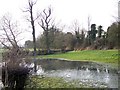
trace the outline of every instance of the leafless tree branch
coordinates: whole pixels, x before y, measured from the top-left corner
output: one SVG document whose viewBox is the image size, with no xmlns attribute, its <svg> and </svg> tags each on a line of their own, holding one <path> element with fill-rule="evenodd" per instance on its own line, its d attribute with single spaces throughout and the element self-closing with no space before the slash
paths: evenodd
<svg viewBox="0 0 120 90">
<path fill-rule="evenodd" d="M 46 47 L 48 54 L 49 52 L 49 48 L 50 50 L 49 45 L 49 40 L 48 36 L 49 30 L 52 30 L 49 28 L 53 28 L 51 27 L 53 26 L 51 22 L 52 22 L 51 13 L 52 11 L 50 7 L 46 8 L 48 9 L 45 9 L 42 11 L 40 21 L 38 21 L 38 23 L 40 26 L 44 31 L 46 39 L 45 41 L 46 43 Z"/>
<path fill-rule="evenodd" d="M 3 19 L 2 17 L 0 24 L 1 22 L 0 27 L 0 29 L 2 33 L 0 33 L 0 35 L 1 41 L 0 39 L 1 44 L 8 48 L 10 46 L 6 46 L 8 45 L 4 43 L 8 43 L 12 46 L 10 47 L 16 48 L 20 47 L 18 46 L 17 37 L 21 34 L 19 30 L 17 30 L 17 26 L 16 23 L 12 22 L 11 18 L 9 16 L 5 15 L 4 17 L 3 15 Z"/>
</svg>

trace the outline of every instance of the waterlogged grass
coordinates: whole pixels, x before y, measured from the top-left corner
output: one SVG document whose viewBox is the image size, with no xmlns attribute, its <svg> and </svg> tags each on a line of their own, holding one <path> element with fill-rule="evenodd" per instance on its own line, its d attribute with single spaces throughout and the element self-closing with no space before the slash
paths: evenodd
<svg viewBox="0 0 120 90">
<path fill-rule="evenodd" d="M 92 61 L 106 63 L 116 64 L 117 66 L 118 62 L 118 58 L 120 55 L 118 54 L 118 50 L 86 50 L 82 51 L 74 51 L 65 53 L 57 54 L 49 55 L 45 55 L 37 56 L 37 58 L 61 58 L 71 60 L 86 61 Z"/>
<path fill-rule="evenodd" d="M 55 78 L 51 77 L 53 78 L 49 77 L 44 77 L 38 76 L 34 76 L 30 78 L 31 79 L 27 81 L 26 89 L 27 88 L 73 88 L 76 86 L 72 83 L 69 83 L 64 80 L 65 79 L 59 78 L 57 78 L 53 77 Z"/>
<path fill-rule="evenodd" d="M 58 77 L 47 77 L 43 76 L 45 77 L 37 76 L 33 76 L 27 80 L 25 88 L 87 88 L 85 87 L 90 88 L 92 88 L 92 86 L 88 85 L 77 80 L 70 81 L 66 81 L 62 78 Z"/>
</svg>

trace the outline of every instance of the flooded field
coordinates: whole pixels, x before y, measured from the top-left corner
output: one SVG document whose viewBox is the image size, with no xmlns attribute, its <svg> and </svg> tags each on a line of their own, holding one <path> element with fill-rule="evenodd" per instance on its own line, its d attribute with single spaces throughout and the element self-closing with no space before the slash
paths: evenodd
<svg viewBox="0 0 120 90">
<path fill-rule="evenodd" d="M 103 87 L 112 88 L 118 88 L 118 70 L 107 65 L 93 62 L 81 61 L 71 61 L 55 59 L 40 59 L 42 60 L 37 60 L 37 71 L 36 73 L 39 77 L 39 75 L 43 75 L 49 77 L 57 77 L 62 78 L 67 82 L 75 81 L 77 85 L 75 86 L 80 87 L 80 85 L 83 85 L 87 87 L 87 86 L 89 87 L 93 87 L 98 88 L 96 87 L 105 88 Z M 24 63 L 25 65 L 23 66 L 27 67 L 32 68 L 34 67 L 34 64 L 32 60 L 31 62 Z M 34 74 L 33 69 L 32 69 L 30 73 L 33 75 Z M 2 64 L 0 64 L 0 67 L 2 67 Z M 2 85 L 1 83 L 0 81 L 0 85 Z M 0 80 L 1 82 L 1 77 Z"/>
<path fill-rule="evenodd" d="M 67 82 L 72 81 L 77 81 L 78 86 L 79 88 L 79 84 L 80 84 L 92 87 L 101 87 L 114 88 L 118 88 L 118 70 L 107 65 L 95 63 L 95 62 L 72 61 L 60 60 L 55 59 L 51 59 L 51 60 L 46 59 L 44 60 L 36 60 L 38 61 L 37 64 L 37 75 L 44 75 L 50 77 L 59 77 L 64 78 Z M 34 65 L 33 63 L 29 63 L 28 66 L 33 67 Z"/>
</svg>

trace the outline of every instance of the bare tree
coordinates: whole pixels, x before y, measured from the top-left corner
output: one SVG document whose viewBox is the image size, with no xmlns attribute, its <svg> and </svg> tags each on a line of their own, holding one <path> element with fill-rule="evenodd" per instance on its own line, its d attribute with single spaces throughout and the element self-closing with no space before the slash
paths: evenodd
<svg viewBox="0 0 120 90">
<path fill-rule="evenodd" d="M 33 12 L 33 7 L 36 5 L 37 1 L 29 0 L 28 1 L 28 8 L 23 12 L 28 12 L 30 15 L 30 17 L 26 19 L 31 23 L 31 24 L 33 32 L 32 33 L 33 37 L 33 41 L 34 51 L 34 67 L 35 65 L 34 70 L 36 73 L 36 43 L 35 30 L 35 20 L 38 20 L 36 19 L 40 16 L 39 15 L 35 18 L 34 19 Z"/>
<path fill-rule="evenodd" d="M 49 39 L 48 34 L 50 29 L 53 25 L 52 26 L 53 21 L 52 23 L 51 12 L 52 12 L 51 7 L 48 7 L 48 9 L 44 9 L 42 13 L 41 12 L 41 17 L 39 23 L 38 23 L 44 31 L 46 39 L 46 45 L 47 53 L 49 53 L 50 48 L 49 43 Z"/>
<path fill-rule="evenodd" d="M 18 38 L 21 33 L 22 33 L 18 28 L 17 23 L 12 21 L 11 17 L 7 16 L 3 16 L 3 17 L 0 22 L 0 32 L 1 30 L 0 37 L 0 42 L 4 47 L 8 49 L 7 51 L 3 53 L 3 55 L 2 59 L 5 63 L 5 65 L 6 66 L 2 67 L 2 81 L 4 85 L 4 86 L 8 85 L 8 87 L 13 88 L 16 84 L 16 88 L 20 87 L 23 88 L 24 86 L 24 82 L 25 84 L 24 80 L 22 83 L 20 80 L 20 83 L 18 79 L 18 81 L 14 78 L 20 78 L 21 80 L 23 79 L 22 77 L 24 76 L 25 77 L 27 75 L 27 71 L 25 75 L 25 72 L 23 76 L 22 75 L 22 74 L 20 75 L 21 74 L 19 73 L 23 73 L 19 70 L 18 71 L 18 67 L 20 69 L 22 68 L 19 66 L 21 62 L 22 62 L 24 57 L 26 56 L 24 52 L 23 54 L 23 50 L 19 47 L 18 42 L 19 42 L 19 38 Z M 20 77 L 15 74 L 13 73 L 17 73 Z M 15 81 L 17 81 L 16 83 L 15 85 Z M 24 79 L 25 81 L 25 78 Z"/>
<path fill-rule="evenodd" d="M 0 37 L 0 42 L 4 47 L 8 49 L 9 57 L 8 55 L 4 55 L 7 57 L 3 57 L 3 59 L 8 60 L 9 60 L 10 63 L 13 62 L 12 64 L 14 64 L 11 66 L 15 66 L 16 63 L 16 65 L 20 63 L 18 62 L 21 62 L 21 59 L 25 56 L 20 52 L 23 51 L 18 44 L 21 39 L 19 37 L 22 33 L 21 29 L 20 31 L 17 24 L 17 22 L 13 22 L 11 17 L 7 15 L 4 16 L 3 17 L 0 22 L 0 32 L 1 30 Z"/>
<path fill-rule="evenodd" d="M 71 29 L 74 31 L 75 35 L 75 49 L 78 49 L 79 48 L 80 40 L 80 26 L 78 20 L 75 20 L 73 21 L 71 27 L 72 25 Z"/>
<path fill-rule="evenodd" d="M 87 20 L 88 26 L 88 30 L 87 34 L 88 40 L 88 44 L 90 44 L 90 35 L 91 23 L 91 18 L 89 14 Z"/>
<path fill-rule="evenodd" d="M 73 21 L 71 26 L 73 26 L 71 28 L 73 29 L 71 30 L 78 31 L 79 31 L 80 27 L 78 20 L 75 20 Z"/>
<path fill-rule="evenodd" d="M 91 17 L 89 15 L 88 18 L 88 22 L 87 20 L 88 24 L 88 32 L 90 29 L 91 21 Z"/>
<path fill-rule="evenodd" d="M 16 48 L 19 48 L 18 43 L 19 42 L 18 37 L 21 33 L 21 31 L 19 31 L 17 27 L 17 23 L 13 23 L 10 17 L 8 16 L 3 16 L 3 19 L 2 17 L 0 24 L 1 22 L 0 27 L 1 32 L 0 35 L 0 41 L 3 46 L 10 50 L 10 49 L 14 48 L 18 49 Z"/>
</svg>

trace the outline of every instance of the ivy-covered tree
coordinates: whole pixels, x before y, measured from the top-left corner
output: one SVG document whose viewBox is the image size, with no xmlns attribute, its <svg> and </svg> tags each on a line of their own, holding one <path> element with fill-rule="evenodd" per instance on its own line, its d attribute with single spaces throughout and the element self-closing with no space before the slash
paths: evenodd
<svg viewBox="0 0 120 90">
<path fill-rule="evenodd" d="M 98 27 L 98 37 L 101 38 L 102 36 L 102 34 L 104 30 L 103 30 L 101 25 L 99 26 Z"/>
<path fill-rule="evenodd" d="M 119 31 L 119 27 L 118 29 L 119 24 L 116 22 L 114 23 L 109 27 L 107 31 L 107 35 L 108 47 L 111 49 L 118 46 L 118 41 Z"/>
<path fill-rule="evenodd" d="M 96 39 L 97 30 L 96 29 L 96 24 L 92 24 L 91 27 L 90 35 L 91 43 L 93 43 Z"/>
<path fill-rule="evenodd" d="M 33 48 L 33 42 L 29 40 L 25 41 L 25 48 Z"/>
<path fill-rule="evenodd" d="M 79 48 L 80 44 L 80 36 L 79 27 L 77 31 L 75 31 L 76 43 L 76 48 Z"/>
<path fill-rule="evenodd" d="M 54 26 L 52 26 L 48 32 L 48 36 L 47 37 L 48 37 L 49 49 L 59 49 L 62 47 L 60 46 L 64 44 L 62 42 L 64 38 L 64 33 L 59 30 L 60 29 Z M 38 48 L 46 49 L 46 36 L 45 32 L 44 30 L 43 34 L 38 37 L 37 40 L 38 46 L 37 44 Z"/>
</svg>

